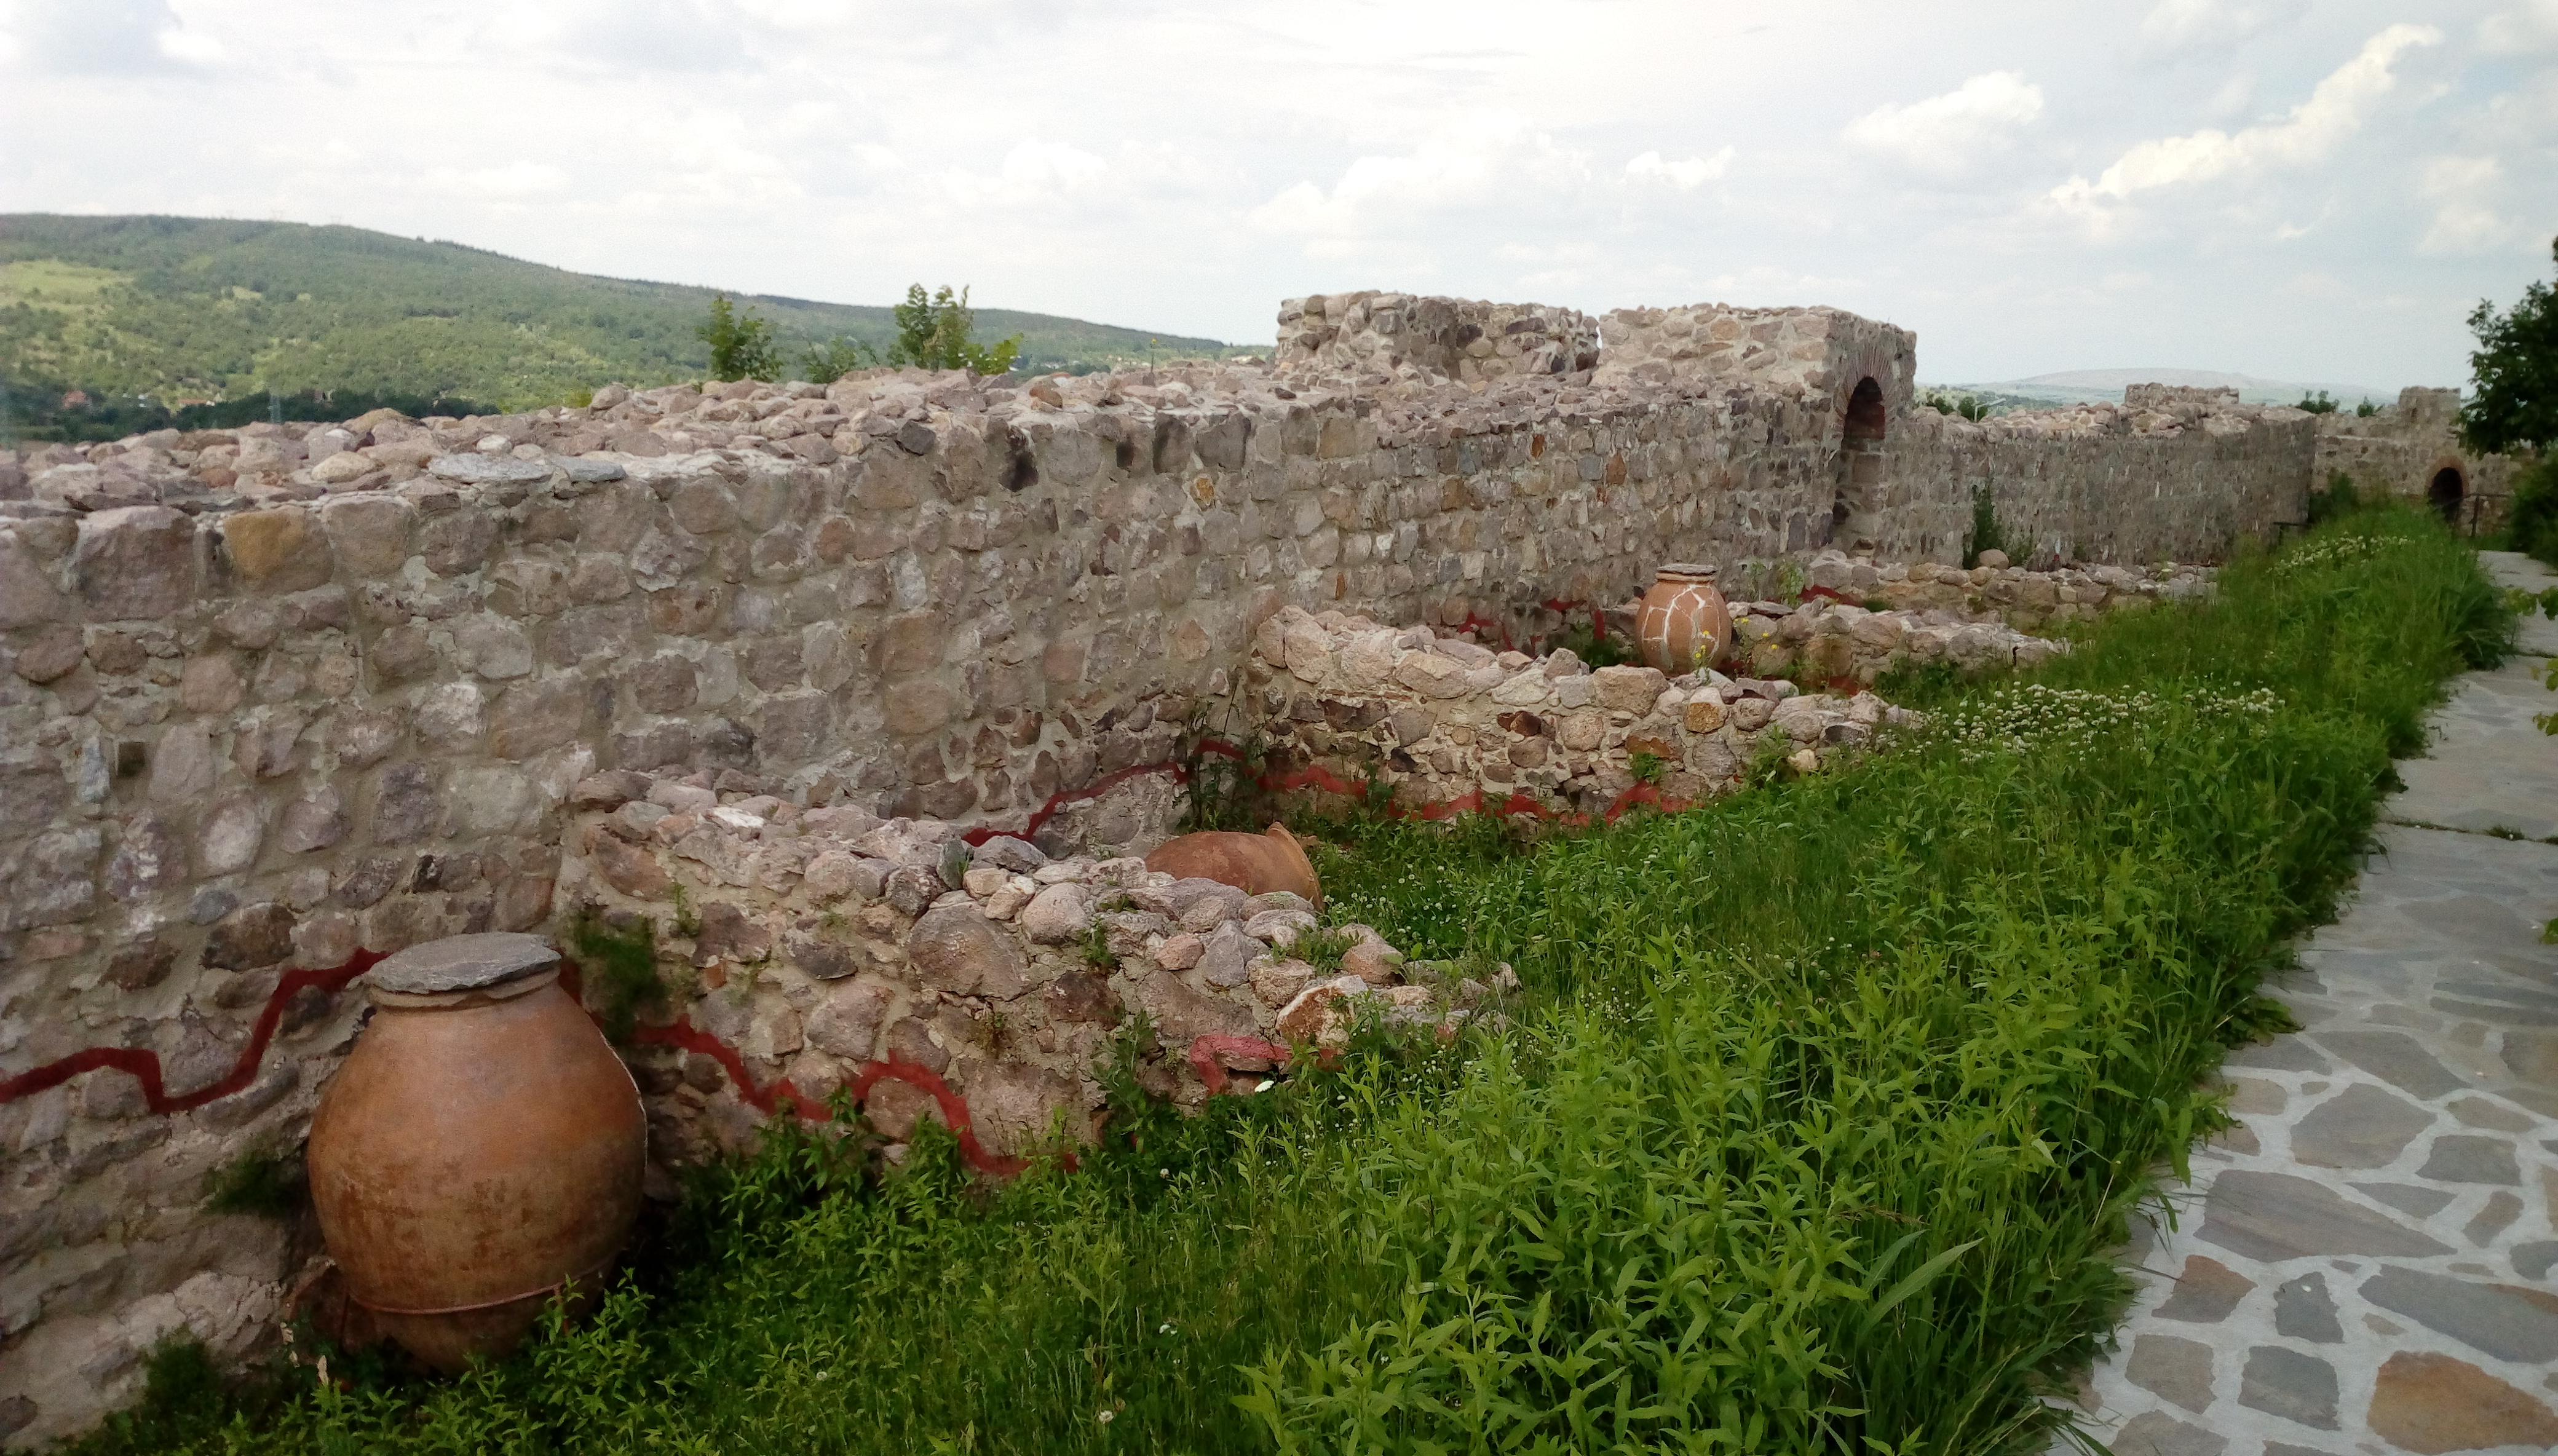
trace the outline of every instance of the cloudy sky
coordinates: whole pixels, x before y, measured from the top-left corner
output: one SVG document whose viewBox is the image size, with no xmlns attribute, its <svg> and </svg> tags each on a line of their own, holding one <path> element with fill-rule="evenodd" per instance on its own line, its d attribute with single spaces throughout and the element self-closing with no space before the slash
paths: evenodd
<svg viewBox="0 0 2558 1456">
<path fill-rule="evenodd" d="M 1244 342 L 1268 340 L 1278 297 L 1360 286 L 1555 302 L 1597 311 L 1636 303 L 1835 304 L 1918 330 L 1923 378 L 1979 381 L 2074 367 L 2177 365 L 2387 386 L 2466 379 L 2467 309 L 2549 275 L 2558 218 L 2558 0 L 2165 0 L 2121 5 L 1693 0 L 0 0 L 0 210 L 182 214 L 330 221 L 457 240 L 576 269 L 850 302 L 889 302 L 912 279 L 972 284 L 976 301 Z"/>
</svg>

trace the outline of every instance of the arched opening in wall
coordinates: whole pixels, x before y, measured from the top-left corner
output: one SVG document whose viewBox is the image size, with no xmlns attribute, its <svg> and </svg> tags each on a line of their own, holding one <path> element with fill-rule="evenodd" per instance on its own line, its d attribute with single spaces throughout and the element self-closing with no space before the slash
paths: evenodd
<svg viewBox="0 0 2558 1456">
<path fill-rule="evenodd" d="M 1853 552 L 1870 552 L 1876 549 L 1872 521 L 1883 473 L 1883 448 L 1888 428 L 1888 414 L 1881 386 L 1872 376 L 1861 378 L 1847 400 L 1837 478 L 1825 542 Z"/>
<path fill-rule="evenodd" d="M 2435 472 L 2428 486 L 2428 501 L 2436 511 L 2448 522 L 2457 522 L 2466 499 L 2466 485 L 2459 468 L 2447 466 Z"/>
</svg>

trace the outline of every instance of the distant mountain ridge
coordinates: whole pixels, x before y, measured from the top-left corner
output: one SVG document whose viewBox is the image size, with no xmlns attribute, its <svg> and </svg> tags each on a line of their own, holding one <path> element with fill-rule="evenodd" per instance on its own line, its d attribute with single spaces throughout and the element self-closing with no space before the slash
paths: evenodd
<svg viewBox="0 0 2558 1456">
<path fill-rule="evenodd" d="M 614 380 L 643 385 L 704 375 L 709 353 L 694 333 L 719 289 L 585 275 L 473 247 L 346 226 L 179 218 L 0 214 L 0 380 L 174 401 L 277 390 L 460 397 L 513 406 L 547 403 Z M 979 308 L 976 332 L 987 341 L 1020 333 L 1023 370 L 1079 369 L 1165 357 L 1221 357 L 1235 351 L 1220 342 L 1002 309 Z M 772 322 L 785 360 L 836 336 L 882 346 L 895 336 L 891 309 L 730 292 Z"/>
<path fill-rule="evenodd" d="M 2395 402 L 2399 389 L 2349 383 L 2276 380 L 2239 373 L 2180 367 L 2084 369 L 2053 372 L 2011 380 L 1929 386 L 1945 390 L 2061 403 L 2120 400 L 2125 385 L 2150 382 L 2189 386 L 2236 388 L 2245 402 L 2290 404 L 2321 390 L 2347 407 L 2367 398 L 2376 405 Z"/>
</svg>

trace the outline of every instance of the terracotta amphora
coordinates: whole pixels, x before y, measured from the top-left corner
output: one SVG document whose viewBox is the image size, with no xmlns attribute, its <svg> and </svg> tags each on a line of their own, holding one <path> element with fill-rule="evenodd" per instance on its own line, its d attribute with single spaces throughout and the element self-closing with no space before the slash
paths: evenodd
<svg viewBox="0 0 2558 1456">
<path fill-rule="evenodd" d="M 1225 831 L 1198 831 L 1171 839 L 1146 856 L 1147 869 L 1187 878 L 1207 878 L 1256 894 L 1282 890 L 1296 893 L 1320 910 L 1323 898 L 1318 877 L 1302 845 L 1282 823 L 1272 823 L 1262 835 Z"/>
<path fill-rule="evenodd" d="M 558 983 L 558 952 L 536 936 L 492 934 L 449 938 L 399 951 L 366 972 L 375 1013 L 322 1096 L 309 1137 L 308 1164 L 320 1226 L 350 1297 L 371 1313 L 375 1326 L 427 1364 L 450 1374 L 515 1349 L 568 1280 L 581 1304 L 599 1291 L 640 1213 L 646 1129 L 636 1084 L 594 1023 Z"/>
<path fill-rule="evenodd" d="M 1733 628 L 1728 605 L 1715 585 L 1718 567 L 1690 563 L 1669 563 L 1658 567 L 1655 581 L 1640 600 L 1636 623 L 1637 646 L 1646 664 L 1673 676 L 1713 665 L 1731 645 Z"/>
</svg>

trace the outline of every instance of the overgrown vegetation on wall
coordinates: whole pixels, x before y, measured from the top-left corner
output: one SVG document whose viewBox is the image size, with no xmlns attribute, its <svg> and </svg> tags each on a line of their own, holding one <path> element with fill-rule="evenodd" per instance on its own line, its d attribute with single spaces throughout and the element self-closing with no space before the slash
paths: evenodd
<svg viewBox="0 0 2558 1456">
<path fill-rule="evenodd" d="M 1509 960 L 1530 989 L 1508 1018 L 1447 1045 L 1368 1032 L 1342 1065 L 1177 1118 L 1139 1092 L 1146 1028 L 1130 1026 L 1115 1057 L 1113 1135 L 1080 1174 L 1037 1173 L 992 1193 L 928 1139 L 891 1176 L 859 1165 L 858 1146 L 777 1132 L 761 1159 L 703 1176 L 678 1227 L 587 1322 L 454 1383 L 318 1383 L 192 1450 L 820 1451 L 971 1452 L 1584 1450 L 2023 1452 L 2042 1450 L 2056 1414 L 2039 1400 L 2094 1353 L 2127 1293 L 2110 1255 L 2161 1164 L 2222 1121 L 2202 1075 L 2277 1017 L 2255 990 L 2297 932 L 2330 916 L 2391 773 L 2450 674 L 2506 651 L 2512 621 L 2472 555 L 2426 515 L 2393 506 L 2346 512 L 2276 556 L 2233 563 L 2212 603 L 2110 618 L 2033 680 L 1933 683 L 1927 733 L 1841 772 L 1780 781 L 1691 813 L 1547 836 L 1481 819 L 1443 827 L 1351 820 L 1320 852 L 1332 909 L 1461 972 Z"/>
</svg>

